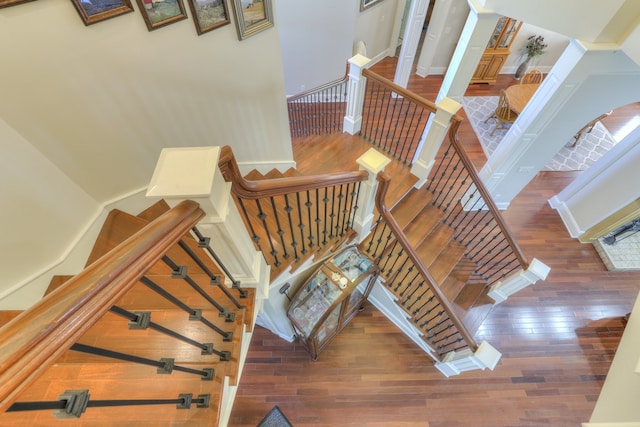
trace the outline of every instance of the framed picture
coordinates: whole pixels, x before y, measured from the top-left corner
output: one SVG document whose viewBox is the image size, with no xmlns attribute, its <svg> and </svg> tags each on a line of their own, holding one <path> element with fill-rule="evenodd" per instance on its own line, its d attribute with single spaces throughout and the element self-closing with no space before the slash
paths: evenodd
<svg viewBox="0 0 640 427">
<path fill-rule="evenodd" d="M 226 5 L 224 0 L 188 0 L 190 9 L 195 25 L 198 36 L 199 35 L 230 23 L 230 21 Z"/>
<path fill-rule="evenodd" d="M 21 3 L 25 3 L 34 0 L 0 0 L 0 8 L 8 7 L 11 6 L 16 5 Z"/>
<path fill-rule="evenodd" d="M 360 0 L 360 11 L 364 11 L 364 10 L 377 4 L 383 1 L 384 0 Z"/>
<path fill-rule="evenodd" d="M 274 24 L 272 6 L 272 0 L 231 0 L 233 1 L 238 37 L 241 40 L 245 39 L 273 26 Z"/>
<path fill-rule="evenodd" d="M 187 18 L 186 11 L 182 0 L 137 0 L 142 15 L 149 31 L 168 25 Z"/>
<path fill-rule="evenodd" d="M 88 25 L 134 11 L 130 0 L 71 0 L 79 14 L 85 25 Z"/>
</svg>

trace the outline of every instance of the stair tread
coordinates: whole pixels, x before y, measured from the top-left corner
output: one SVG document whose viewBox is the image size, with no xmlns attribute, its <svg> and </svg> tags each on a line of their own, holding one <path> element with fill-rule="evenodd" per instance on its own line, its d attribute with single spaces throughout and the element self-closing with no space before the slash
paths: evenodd
<svg viewBox="0 0 640 427">
<path fill-rule="evenodd" d="M 49 294 L 75 276 L 69 275 L 56 275 L 54 276 L 53 276 L 47 289 L 44 294 L 45 296 Z"/>
<path fill-rule="evenodd" d="M 403 228 L 411 222 L 422 210 L 431 198 L 431 193 L 426 190 L 412 188 L 410 192 L 395 205 L 391 210 L 394 218 L 401 228 Z"/>
<path fill-rule="evenodd" d="M 135 216 L 148 221 L 152 221 L 171 209 L 167 202 L 163 199 L 162 199 L 152 205 Z"/>
<path fill-rule="evenodd" d="M 417 247 L 441 220 L 443 216 L 443 213 L 435 207 L 430 204 L 422 208 L 422 210 L 411 220 L 411 222 L 405 226 L 403 230 L 408 239 L 410 244 L 414 247 Z"/>
<path fill-rule="evenodd" d="M 91 264 L 115 247 L 144 227 L 148 221 L 117 209 L 110 211 L 103 225 L 85 265 L 86 266 Z"/>
<path fill-rule="evenodd" d="M 6 324 L 23 312 L 23 310 L 0 310 L 0 327 L 4 326 Z"/>
</svg>

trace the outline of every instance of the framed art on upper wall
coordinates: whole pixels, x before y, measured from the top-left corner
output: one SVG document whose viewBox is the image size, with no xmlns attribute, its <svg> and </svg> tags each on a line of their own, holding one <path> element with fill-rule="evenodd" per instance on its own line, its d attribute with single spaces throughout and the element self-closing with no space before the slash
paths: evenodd
<svg viewBox="0 0 640 427">
<path fill-rule="evenodd" d="M 235 14 L 237 31 L 239 40 L 245 39 L 273 26 L 274 24 L 272 6 L 272 0 L 232 0 Z"/>
<path fill-rule="evenodd" d="M 134 11 L 130 0 L 71 0 L 79 14 L 85 25 L 88 25 Z"/>
<path fill-rule="evenodd" d="M 195 23 L 197 34 L 199 35 L 230 23 L 230 21 L 226 5 L 224 0 L 188 0 L 192 16 Z"/>
<path fill-rule="evenodd" d="M 137 3 L 149 31 L 168 25 L 187 18 L 186 12 L 182 0 L 137 0 Z"/>
<path fill-rule="evenodd" d="M 360 0 L 360 11 L 364 11 L 364 10 L 377 4 L 383 1 L 384 0 Z"/>
<path fill-rule="evenodd" d="M 8 7 L 11 6 L 32 1 L 34 0 L 0 0 L 0 8 Z"/>
</svg>

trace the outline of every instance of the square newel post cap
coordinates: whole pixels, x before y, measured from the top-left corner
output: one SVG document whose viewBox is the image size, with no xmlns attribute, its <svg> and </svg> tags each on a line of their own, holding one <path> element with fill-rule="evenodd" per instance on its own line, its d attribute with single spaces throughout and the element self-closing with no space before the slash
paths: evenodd
<svg viewBox="0 0 640 427">
<path fill-rule="evenodd" d="M 185 198 L 192 198 L 207 197 L 211 194 L 214 176 L 216 170 L 220 152 L 219 147 L 183 147 L 179 148 L 166 148 L 162 149 L 148 188 L 146 195 L 150 197 Z"/>
<path fill-rule="evenodd" d="M 387 166 L 391 161 L 391 159 L 385 156 L 376 150 L 371 148 L 368 150 L 356 160 L 357 164 L 362 168 L 370 172 L 375 176 Z"/>
</svg>

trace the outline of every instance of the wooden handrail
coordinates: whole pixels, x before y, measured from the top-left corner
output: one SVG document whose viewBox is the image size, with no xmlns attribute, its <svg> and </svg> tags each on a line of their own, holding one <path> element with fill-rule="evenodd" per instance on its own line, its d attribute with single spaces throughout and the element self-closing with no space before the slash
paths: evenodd
<svg viewBox="0 0 640 427">
<path fill-rule="evenodd" d="M 389 185 L 390 179 L 384 172 L 380 172 L 377 177 L 379 185 L 375 200 L 376 207 L 386 223 L 392 231 L 397 241 L 401 244 L 407 255 L 411 260 L 422 276 L 428 283 L 429 287 L 440 304 L 466 343 L 473 352 L 477 351 L 478 346 L 473 337 L 456 314 L 446 298 L 425 266 L 422 262 L 403 232 L 401 228 L 395 220 L 384 202 Z"/>
<path fill-rule="evenodd" d="M 525 271 L 529 267 L 529 263 L 523 252 L 499 211 L 492 197 L 477 172 L 471 160 L 466 153 L 459 141 L 457 132 L 462 119 L 459 115 L 454 115 L 451 120 L 451 124 L 448 132 L 450 141 L 463 163 L 476 187 L 480 193 L 484 202 L 487 206 L 496 222 L 509 244 L 522 267 Z"/>
<path fill-rule="evenodd" d="M 219 166 L 225 180 L 232 183 L 232 190 L 234 194 L 246 199 L 256 199 L 287 194 L 342 184 L 354 183 L 366 180 L 368 176 L 367 171 L 356 171 L 307 176 L 281 178 L 277 178 L 261 181 L 246 180 L 242 175 L 240 171 L 236 160 L 230 147 L 222 146 L 219 162 Z"/>
<path fill-rule="evenodd" d="M 422 106 L 434 114 L 437 110 L 436 104 L 396 84 L 392 81 L 368 69 L 363 69 L 362 74 L 368 79 L 376 81 L 383 85 L 388 87 L 396 93 L 407 99 L 408 99 Z"/>
<path fill-rule="evenodd" d="M 97 260 L 84 270 L 0 329 L 0 412 L 6 411 L 24 389 L 33 382 L 110 309 L 112 305 L 140 279 L 146 270 L 162 257 L 171 246 L 175 244 L 205 215 L 196 202 L 183 201 Z"/>
</svg>

